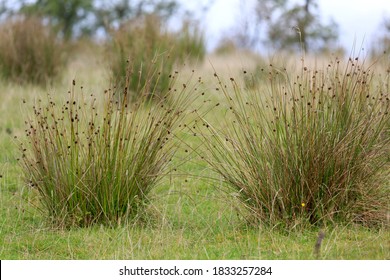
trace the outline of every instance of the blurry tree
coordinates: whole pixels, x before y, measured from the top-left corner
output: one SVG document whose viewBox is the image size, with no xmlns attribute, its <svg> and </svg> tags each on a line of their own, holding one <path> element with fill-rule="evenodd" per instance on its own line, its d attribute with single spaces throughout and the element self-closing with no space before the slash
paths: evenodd
<svg viewBox="0 0 390 280">
<path fill-rule="evenodd" d="M 6 4 L 5 1 L 0 1 L 0 17 L 7 12 Z"/>
<path fill-rule="evenodd" d="M 17 13 L 24 4 L 26 0 L 15 1 L 7 0 L 0 0 L 0 20 L 4 20 Z"/>
<path fill-rule="evenodd" d="M 51 24 L 56 28 L 65 39 L 69 39 L 73 37 L 77 28 L 85 32 L 88 30 L 92 32 L 90 28 L 91 23 L 86 19 L 94 13 L 93 0 L 61 0 L 57 1 L 47 0 L 38 0 L 33 3 L 25 4 L 22 8 L 22 12 L 37 15 L 48 19 Z"/>
<path fill-rule="evenodd" d="M 96 19 L 96 28 L 103 28 L 107 32 L 114 28 L 119 26 L 123 23 L 146 14 L 153 14 L 158 15 L 161 20 L 165 20 L 171 17 L 176 11 L 179 5 L 175 0 L 140 0 L 136 1 L 126 0 L 114 0 L 112 1 L 101 1 L 97 6 L 95 11 Z"/>
<path fill-rule="evenodd" d="M 257 0 L 256 7 L 257 24 L 264 28 L 267 38 L 266 43 L 270 44 L 273 48 L 286 50 L 303 49 L 304 51 L 328 49 L 338 38 L 338 25 L 332 20 L 329 24 L 325 24 L 320 21 L 320 15 L 317 2 L 316 0 L 304 0 L 303 3 L 291 3 L 287 0 Z"/>
<path fill-rule="evenodd" d="M 0 0 L 0 18 L 6 18 L 15 14 L 22 13 L 41 17 L 54 27 L 63 38 L 68 39 L 83 35 L 93 35 L 99 28 L 103 28 L 105 32 L 117 27 L 123 23 L 146 14 L 157 14 L 162 20 L 170 18 L 180 6 L 176 0 L 113 0 L 109 1 L 101 0 L 33 0 L 35 1 L 23 0 L 18 1 L 10 0 Z"/>
</svg>

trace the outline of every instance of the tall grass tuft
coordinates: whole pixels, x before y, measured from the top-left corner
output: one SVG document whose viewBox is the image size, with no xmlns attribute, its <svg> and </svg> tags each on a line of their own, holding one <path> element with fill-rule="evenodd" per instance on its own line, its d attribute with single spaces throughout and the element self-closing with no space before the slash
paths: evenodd
<svg viewBox="0 0 390 280">
<path fill-rule="evenodd" d="M 130 102 L 127 87 L 121 91 L 113 89 L 105 90 L 103 100 L 99 96 L 87 95 L 81 90 L 75 90 L 74 80 L 67 101 L 59 102 L 49 95 L 46 103 L 39 99 L 33 108 L 34 112 L 26 122 L 26 137 L 20 141 L 20 150 L 22 155 L 19 161 L 28 184 L 38 192 L 40 200 L 39 206 L 42 211 L 55 226 L 62 227 L 78 226 L 83 227 L 98 223 L 113 226 L 140 218 L 148 202 L 148 195 L 151 190 L 170 169 L 170 163 L 178 146 L 174 135 L 179 124 L 185 115 L 191 99 L 190 90 L 187 86 L 174 87 L 165 93 L 160 100 L 151 100 L 145 90 L 140 93 L 140 97 L 136 103 Z M 172 76 L 172 84 L 177 76 Z"/>
<path fill-rule="evenodd" d="M 113 32 L 112 41 L 109 47 L 109 61 L 112 74 L 113 83 L 118 86 L 123 86 L 125 83 L 128 64 L 125 61 L 130 61 L 133 71 L 132 80 L 129 88 L 129 92 L 134 102 L 137 98 L 141 87 L 157 96 L 163 94 L 169 87 L 170 77 L 176 65 L 184 63 L 187 59 L 196 58 L 202 59 L 205 54 L 205 46 L 204 39 L 198 29 L 193 29 L 188 25 L 184 25 L 182 31 L 177 34 L 171 33 L 164 29 L 159 18 L 153 15 L 149 15 L 131 21 L 123 25 L 117 31 Z"/>
<path fill-rule="evenodd" d="M 311 70 L 305 66 L 296 75 L 287 73 L 287 70 L 271 66 L 267 69 L 268 77 L 256 90 L 251 91 L 243 89 L 233 77 L 228 85 L 215 73 L 219 84 L 219 92 L 223 92 L 227 105 L 223 107 L 226 122 L 223 126 L 208 124 L 209 132 L 203 134 L 207 154 L 206 158 L 212 169 L 221 176 L 228 188 L 250 212 L 252 221 L 278 227 L 291 228 L 312 225 L 321 226 L 328 223 L 339 222 L 343 223 L 356 222 L 370 226 L 386 223 L 386 216 L 389 212 L 389 155 L 390 149 L 389 88 L 389 75 L 385 78 L 378 78 L 357 59 L 350 59 L 344 67 L 338 60 L 333 61 L 323 70 Z"/>
<path fill-rule="evenodd" d="M 49 82 L 58 75 L 64 64 L 63 47 L 49 27 L 44 25 L 40 19 L 36 18 L 18 18 L 11 19 L 0 25 L 0 76 L 6 79 L 19 83 L 30 83 L 44 85 Z"/>
<path fill-rule="evenodd" d="M 184 21 L 183 25 L 179 31 L 172 35 L 175 39 L 174 47 L 173 48 L 174 54 L 173 54 L 178 62 L 183 63 L 189 62 L 190 63 L 203 60 L 206 54 L 205 39 L 203 34 L 196 22 L 188 21 Z"/>
</svg>

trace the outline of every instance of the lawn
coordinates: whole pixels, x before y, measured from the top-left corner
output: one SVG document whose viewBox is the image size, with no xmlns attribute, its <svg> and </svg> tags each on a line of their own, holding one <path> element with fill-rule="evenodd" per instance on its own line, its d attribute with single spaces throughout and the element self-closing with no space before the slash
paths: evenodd
<svg viewBox="0 0 390 280">
<path fill-rule="evenodd" d="M 321 229 L 325 232 L 319 257 L 314 252 L 314 248 L 320 228 L 314 228 L 281 230 L 261 224 L 257 225 L 248 224 L 241 214 L 246 211 L 236 200 L 235 196 L 228 192 L 222 183 L 194 151 L 186 153 L 183 147 L 178 154 L 183 158 L 177 171 L 165 178 L 150 194 L 146 218 L 129 224 L 125 223 L 113 228 L 96 225 L 86 228 L 53 229 L 33 205 L 37 203 L 37 195 L 23 181 L 22 175 L 17 159 L 20 155 L 14 137 L 23 134 L 25 117 L 29 113 L 24 104 L 33 104 L 34 100 L 45 97 L 47 92 L 53 93 L 58 99 L 69 90 L 73 79 L 87 91 L 98 95 L 107 87 L 109 74 L 106 70 L 106 64 L 97 53 L 92 54 L 81 54 L 71 60 L 61 80 L 47 88 L 35 86 L 1 82 L 0 89 L 0 184 L 0 259 L 278 259 L 383 259 L 390 259 L 390 232 L 388 227 L 368 228 L 353 223 L 345 224 L 334 224 Z M 227 57 L 211 56 L 202 64 L 195 67 L 195 76 L 203 76 L 206 90 L 215 88 L 213 77 L 214 70 L 227 79 L 232 76 L 239 77 L 244 69 L 250 69 L 254 67 L 252 59 L 244 54 Z M 191 72 L 192 67 L 187 67 L 181 71 L 183 80 Z M 196 147 L 198 140 L 188 137 L 189 141 L 186 145 Z M 219 96 L 211 96 L 211 100 L 218 100 Z M 219 117 L 211 114 L 210 118 Z"/>
</svg>

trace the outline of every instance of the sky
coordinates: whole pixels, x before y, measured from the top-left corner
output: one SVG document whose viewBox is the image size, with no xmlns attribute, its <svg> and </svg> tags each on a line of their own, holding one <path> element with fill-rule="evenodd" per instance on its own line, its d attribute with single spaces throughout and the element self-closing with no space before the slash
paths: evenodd
<svg viewBox="0 0 390 280">
<path fill-rule="evenodd" d="M 328 22 L 331 17 L 339 26 L 339 44 L 347 50 L 351 50 L 355 41 L 357 46 L 369 47 L 374 38 L 379 35 L 380 29 L 384 16 L 390 17 L 390 0 L 318 0 L 319 8 L 323 22 Z M 230 29 L 241 20 L 246 11 L 251 10 L 251 4 L 257 0 L 214 0 L 213 4 L 208 11 L 205 17 L 202 18 L 201 22 L 204 27 L 208 44 L 208 50 L 212 49 L 216 46 L 219 39 Z M 182 1 L 191 8 L 199 9 L 207 0 L 200 0 L 196 1 Z M 293 1 L 302 3 L 302 0 L 293 0 Z"/>
</svg>

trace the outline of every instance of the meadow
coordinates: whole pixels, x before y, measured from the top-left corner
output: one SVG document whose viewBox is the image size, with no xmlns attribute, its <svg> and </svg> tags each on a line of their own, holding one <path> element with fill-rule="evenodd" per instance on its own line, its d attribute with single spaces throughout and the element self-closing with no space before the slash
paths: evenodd
<svg viewBox="0 0 390 280">
<path fill-rule="evenodd" d="M 337 72 L 327 72 L 328 76 L 315 75 L 315 69 L 325 69 L 339 66 L 336 58 L 308 57 L 303 63 L 300 57 L 278 55 L 259 66 L 256 55 L 243 52 L 207 55 L 203 61 L 180 62 L 169 66 L 177 70 L 173 86 L 177 93 L 168 104 L 185 104 L 185 111 L 171 116 L 168 109 L 163 116 L 179 118 L 169 129 L 154 132 L 171 140 L 170 129 L 174 130 L 168 151 L 152 163 L 162 167 L 155 171 L 159 176 L 151 189 L 136 195 L 141 201 L 141 210 L 125 209 L 123 214 L 91 214 L 89 200 L 74 200 L 76 213 L 63 215 L 63 203 L 71 201 L 72 194 L 53 203 L 55 186 L 47 192 L 42 186 L 51 186 L 50 173 L 65 170 L 57 178 L 77 184 L 89 176 L 108 177 L 106 195 L 111 184 L 117 183 L 119 172 L 108 169 L 91 174 L 95 159 L 89 153 L 85 157 L 87 167 L 81 177 L 73 176 L 74 167 L 73 156 L 69 166 L 59 162 L 49 162 L 54 169 L 33 168 L 35 158 L 43 149 L 47 160 L 57 157 L 55 149 L 51 151 L 51 134 L 42 129 L 43 138 L 32 138 L 35 144 L 25 149 L 20 143 L 31 125 L 39 125 L 50 117 L 49 113 L 43 119 L 37 111 L 56 113 L 54 104 L 62 104 L 72 95 L 78 103 L 78 95 L 95 98 L 99 112 L 111 112 L 111 107 L 105 107 L 105 90 L 111 87 L 112 80 L 104 48 L 86 45 L 76 48 L 61 75 L 53 83 L 41 85 L 4 80 L 0 84 L 0 259 L 390 259 L 389 204 L 389 130 L 388 105 L 389 75 L 386 63 L 373 65 L 367 71 L 354 59 L 341 62 L 341 75 L 355 72 L 357 78 L 345 84 Z M 366 107 L 368 96 L 363 99 L 344 99 L 335 105 L 329 92 L 339 93 L 338 88 L 366 93 L 366 85 L 379 96 Z M 278 92 L 282 95 L 287 91 L 306 102 L 297 109 L 282 98 L 276 100 L 266 94 Z M 326 108 L 340 105 L 340 114 L 330 115 L 336 126 L 328 125 Z M 335 82 L 332 88 L 316 91 L 312 81 L 325 84 L 330 76 Z M 126 134 L 120 114 L 114 118 L 114 132 Z M 117 201 L 109 198 L 96 208 L 111 209 Z M 320 253 L 314 251 L 320 231 L 325 234 Z M 121 157 L 114 152 L 114 160 L 133 162 L 132 154 Z M 296 180 L 303 186 L 300 191 L 286 187 Z M 303 187 L 325 184 L 329 187 L 324 191 Z M 84 151 L 70 144 L 70 156 Z M 295 124 L 301 130 L 291 136 L 288 129 Z M 102 156 L 100 142 L 96 140 L 96 156 Z M 87 107 L 80 114 L 95 112 L 95 107 Z M 344 140 L 334 146 L 326 144 L 339 138 Z M 286 80 L 291 79 L 291 88 L 285 88 Z M 146 119 L 140 113 L 140 123 L 148 123 Z M 30 174 L 34 182 L 28 183 L 26 174 Z M 61 150 L 61 140 L 53 146 Z M 154 106 L 147 101 L 147 111 Z M 33 137 L 35 130 L 31 130 L 27 137 Z M 272 140 L 262 142 L 265 135 Z M 75 140 L 79 134 L 70 134 Z M 32 161 L 22 161 L 30 156 Z M 93 139 L 92 132 L 86 139 Z M 380 73 L 372 76 L 365 73 Z"/>
</svg>

